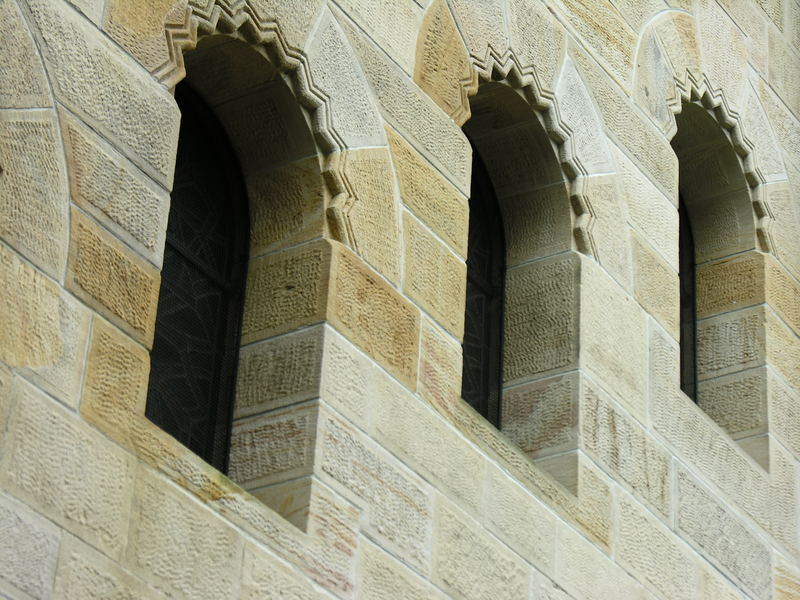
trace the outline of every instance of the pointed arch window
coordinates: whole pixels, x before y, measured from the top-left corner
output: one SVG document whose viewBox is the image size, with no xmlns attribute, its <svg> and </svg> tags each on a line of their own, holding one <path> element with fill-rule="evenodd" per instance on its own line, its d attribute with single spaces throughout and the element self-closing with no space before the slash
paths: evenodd
<svg viewBox="0 0 800 600">
<path fill-rule="evenodd" d="M 146 409 L 147 417 L 215 467 L 226 472 L 231 426 L 249 241 L 248 202 L 233 149 L 216 117 L 187 83 L 183 82 L 176 87 L 176 98 L 182 117 L 167 231 Z"/>
</svg>

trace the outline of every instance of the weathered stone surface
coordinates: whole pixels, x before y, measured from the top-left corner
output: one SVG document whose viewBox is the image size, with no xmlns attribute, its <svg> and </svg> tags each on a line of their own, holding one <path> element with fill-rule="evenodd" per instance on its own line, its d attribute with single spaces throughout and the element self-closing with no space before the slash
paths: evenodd
<svg viewBox="0 0 800 600">
<path fill-rule="evenodd" d="M 389 142 L 402 200 L 407 207 L 461 256 L 466 256 L 468 228 L 468 204 L 465 198 L 438 172 L 399 134 L 387 126 L 386 131 Z"/>
<path fill-rule="evenodd" d="M 766 361 L 775 368 L 796 390 L 800 390 L 800 337 L 789 329 L 784 323 L 777 319 L 772 311 L 766 311 L 766 320 L 767 352 Z"/>
<path fill-rule="evenodd" d="M 574 600 L 573 597 L 566 593 L 562 587 L 547 577 L 546 577 L 534 569 L 532 573 L 531 600 Z"/>
<path fill-rule="evenodd" d="M 769 304 L 781 318 L 796 334 L 800 336 L 800 284 L 787 272 L 785 268 L 770 255 L 764 255 L 766 278 L 766 299 Z"/>
<path fill-rule="evenodd" d="M 106 0 L 68 0 L 97 26 L 101 26 L 102 19 Z"/>
<path fill-rule="evenodd" d="M 130 533 L 126 554 L 126 562 L 134 571 L 171 597 L 177 594 L 200 599 L 238 598 L 243 540 L 229 525 L 168 481 L 156 475 L 146 467 L 140 466 L 137 472 Z"/>
<path fill-rule="evenodd" d="M 332 597 L 317 590 L 297 572 L 270 552 L 265 551 L 254 544 L 248 542 L 245 546 L 242 572 L 241 593 L 240 600 L 313 600 Z"/>
<path fill-rule="evenodd" d="M 13 397 L 11 393 L 12 388 L 13 374 L 11 370 L 0 362 L 0 448 L 2 448 L 7 434 L 7 421 L 9 417 Z"/>
<path fill-rule="evenodd" d="M 697 317 L 701 318 L 750 306 L 765 302 L 765 287 L 764 256 L 757 253 L 752 252 L 698 265 L 696 273 L 697 283 Z"/>
<path fill-rule="evenodd" d="M 405 266 L 404 291 L 408 297 L 416 302 L 451 333 L 459 339 L 463 338 L 464 318 L 464 305 L 466 294 L 466 265 L 461 258 L 454 254 L 415 218 L 409 212 L 404 212 L 403 217 L 405 248 Z"/>
<path fill-rule="evenodd" d="M 766 192 L 768 204 L 773 214 L 774 219 L 771 234 L 775 248 L 775 252 L 782 262 L 795 278 L 800 278 L 800 236 L 795 235 L 800 219 L 800 205 L 797 201 L 797 196 L 785 182 L 766 186 Z"/>
<path fill-rule="evenodd" d="M 391 154 L 383 148 L 361 150 L 348 153 L 344 174 L 352 187 L 355 199 L 349 210 L 348 215 L 358 254 L 393 283 L 398 283 L 400 276 L 401 251 L 399 205 L 396 196 L 393 182 L 394 176 L 389 159 Z"/>
<path fill-rule="evenodd" d="M 640 43 L 638 53 L 636 57 L 636 68 L 633 86 L 633 94 L 636 102 L 648 112 L 652 120 L 664 131 L 668 131 L 674 119 L 667 102 L 674 94 L 674 75 L 668 57 L 662 48 L 656 32 L 651 28 L 644 36 Z"/>
<path fill-rule="evenodd" d="M 365 600 L 383 600 L 387 598 L 392 598 L 398 600 L 415 600 L 419 598 L 429 598 L 433 600 L 444 600 L 445 595 L 426 582 L 421 579 L 399 561 L 368 541 L 361 541 L 360 547 L 359 587 L 360 591 L 359 597 Z"/>
<path fill-rule="evenodd" d="M 477 5 L 467 0 L 454 0 L 452 4 L 456 17 L 470 53 L 475 58 L 482 62 L 486 61 L 488 53 L 491 51 L 498 56 L 503 56 L 508 48 L 508 34 L 506 28 L 506 4 L 500 0 L 488 0 Z"/>
<path fill-rule="evenodd" d="M 585 179 L 582 197 L 589 206 L 595 220 L 591 225 L 590 233 L 597 259 L 606 271 L 626 290 L 633 290 L 633 276 L 631 238 L 630 229 L 624 225 L 628 222 L 627 206 L 622 199 L 622 188 L 617 185 L 614 177 L 596 176 Z"/>
<path fill-rule="evenodd" d="M 350 426 L 328 414 L 323 414 L 319 446 L 321 458 L 319 468 L 324 478 L 332 481 L 345 497 L 351 498 L 363 511 L 363 522 L 370 535 L 381 540 L 381 545 L 399 556 L 418 569 L 425 571 L 430 559 L 432 509 L 432 502 L 426 485 L 387 453 Z"/>
<path fill-rule="evenodd" d="M 302 531 L 307 531 L 311 500 L 320 485 L 315 480 L 314 476 L 310 475 L 283 482 L 269 485 L 261 488 L 251 488 L 247 490 L 256 498 Z"/>
<path fill-rule="evenodd" d="M 747 54 L 745 37 L 726 13 L 717 3 L 699 4 L 695 12 L 699 44 L 705 73 L 714 88 L 724 90 L 727 105 L 734 110 L 742 108 L 743 97 L 747 84 Z"/>
<path fill-rule="evenodd" d="M 774 600 L 791 600 L 800 596 L 800 571 L 792 567 L 789 561 L 776 554 L 773 562 L 774 596 Z"/>
<path fill-rule="evenodd" d="M 237 372 L 237 383 L 234 414 L 235 418 L 261 413 L 315 397 L 319 391 L 323 354 L 323 326 L 318 326 L 246 346 L 240 350 Z"/>
<path fill-rule="evenodd" d="M 154 267 L 110 235 L 100 226 L 77 209 L 71 211 L 71 238 L 66 287 L 146 346 L 150 346 L 152 342 L 160 282 L 159 273 Z"/>
<path fill-rule="evenodd" d="M 687 472 L 679 469 L 677 481 L 678 486 L 677 493 L 678 502 L 676 521 L 678 528 L 700 552 L 738 582 L 742 584 L 747 592 L 759 598 L 769 598 L 771 560 L 769 548 L 736 516 L 696 482 Z"/>
<path fill-rule="evenodd" d="M 62 278 L 66 255 L 68 209 L 69 203 L 63 150 L 60 141 L 58 121 L 54 110 L 20 111 L 0 111 L 0 154 L 3 158 L 0 182 L 0 211 L 4 215 L 0 222 L 0 236 L 45 272 L 57 279 Z"/>
<path fill-rule="evenodd" d="M 507 271 L 506 292 L 504 352 L 504 378 L 505 384 L 573 366 L 578 359 L 578 298 L 580 261 L 576 255 L 562 254 Z"/>
<path fill-rule="evenodd" d="M 70 186 L 73 202 L 102 222 L 113 232 L 138 249 L 152 262 L 159 266 L 164 241 L 169 203 L 168 194 L 163 188 L 154 184 L 137 169 L 97 136 L 63 111 L 60 118 L 66 123 L 64 138 L 70 170 Z"/>
<path fill-rule="evenodd" d="M 469 119 L 470 109 L 467 97 L 468 89 L 477 85 L 466 48 L 447 5 L 444 0 L 434 0 L 425 14 L 417 41 L 414 80 L 458 125 Z"/>
<path fill-rule="evenodd" d="M 18 379 L 14 392 L 16 406 L 12 412 L 9 437 L 6 443 L 0 468 L 0 481 L 5 488 L 64 528 L 75 533 L 113 557 L 119 557 L 125 543 L 134 472 L 134 459 L 104 437 L 84 424 L 37 390 Z"/>
<path fill-rule="evenodd" d="M 380 370 L 371 359 L 340 334 L 330 327 L 326 327 L 320 390 L 320 396 L 325 403 L 333 407 L 351 421 L 365 429 L 370 418 L 371 407 L 375 392 L 375 379 Z"/>
<path fill-rule="evenodd" d="M 533 68 L 539 85 L 543 91 L 552 93 L 556 85 L 556 78 L 566 51 L 566 31 L 553 14 L 542 3 L 531 3 L 524 0 L 510 0 L 508 7 L 508 24 L 512 48 L 517 58 L 522 64 L 523 71 Z M 535 35 L 530 34 L 535 31 Z"/>
<path fill-rule="evenodd" d="M 57 563 L 60 532 L 55 526 L 17 501 L 6 495 L 0 495 L 0 532 L 3 542 L 0 546 L 0 595 L 7 593 L 16 598 L 18 592 L 34 598 L 49 598 Z"/>
<path fill-rule="evenodd" d="M 329 317 L 330 323 L 407 386 L 413 390 L 416 381 L 419 335 L 419 311 L 375 273 L 370 270 L 358 257 L 342 246 L 336 245 L 332 268 Z"/>
<path fill-rule="evenodd" d="M 249 490 L 272 483 L 310 474 L 312 469 L 317 431 L 319 407 L 316 403 L 298 405 L 235 421 L 232 428 L 229 455 L 229 475 L 232 480 Z"/>
<path fill-rule="evenodd" d="M 578 403 L 579 385 L 578 378 L 574 373 L 539 380 L 504 390 L 501 405 L 501 431 L 520 447 L 525 453 L 534 458 L 576 449 L 578 438 Z"/>
<path fill-rule="evenodd" d="M 658 320 L 661 324 L 674 338 L 678 338 L 680 295 L 678 274 L 666 262 L 661 256 L 638 235 L 634 232 L 631 236 L 634 262 L 635 290 L 635 296 L 643 308 L 652 316 Z"/>
<path fill-rule="evenodd" d="M 772 373 L 768 373 L 768 389 L 767 393 L 768 409 L 770 417 L 770 432 L 780 438 L 787 448 L 793 452 L 796 458 L 800 458 L 800 399 L 795 391 L 791 390 L 788 386 Z"/>
<path fill-rule="evenodd" d="M 320 7 L 324 4 L 324 0 L 310 0 L 300 4 L 292 3 L 287 3 L 282 0 L 251 0 L 250 4 L 260 24 L 269 25 L 272 21 L 276 22 L 287 44 L 293 48 L 300 49 L 304 47 L 305 42 L 321 12 Z"/>
<path fill-rule="evenodd" d="M 529 569 L 519 556 L 511 552 L 455 506 L 441 499 L 437 506 L 436 525 L 434 538 L 433 581 L 451 594 L 470 600 L 490 600 L 496 598 L 522 598 L 527 594 L 529 587 Z"/>
<path fill-rule="evenodd" d="M 778 181 L 786 177 L 779 146 L 771 127 L 765 111 L 761 104 L 756 91 L 749 86 L 742 116 L 742 127 L 753 144 L 755 157 L 758 170 L 766 182 Z"/>
<path fill-rule="evenodd" d="M 800 84 L 793 74 L 800 70 L 800 59 L 796 50 L 790 46 L 787 40 L 774 29 L 769 30 L 769 80 L 772 87 L 796 117 L 800 117 Z"/>
<path fill-rule="evenodd" d="M 179 113 L 174 101 L 167 90 L 145 74 L 110 41 L 98 36 L 93 26 L 65 3 L 46 0 L 31 0 L 28 4 L 31 15 L 43 40 L 42 52 L 57 98 L 99 132 L 121 145 L 134 161 L 151 171 L 164 186 L 171 180 L 173 172 L 178 130 Z"/>
<path fill-rule="evenodd" d="M 697 323 L 697 371 L 700 380 L 732 373 L 763 365 L 766 353 L 765 309 L 758 307 L 743 309 L 704 319 Z"/>
<path fill-rule="evenodd" d="M 762 367 L 706 381 L 698 388 L 698 406 L 730 435 L 736 439 L 750 435 L 765 432 L 767 427 L 767 371 Z"/>
<path fill-rule="evenodd" d="M 648 435 L 646 431 L 632 419 L 613 406 L 606 395 L 585 381 L 582 401 L 580 422 L 582 435 L 581 447 L 632 489 L 635 494 L 643 498 L 654 508 L 666 517 L 670 514 L 670 459 L 668 453 Z"/>
<path fill-rule="evenodd" d="M 506 238 L 506 263 L 508 267 L 537 258 L 549 256 L 568 250 L 572 247 L 572 212 L 570 208 L 568 187 L 565 183 L 559 182 L 549 186 L 502 198 L 500 204 Z"/>
<path fill-rule="evenodd" d="M 0 53 L 0 108 L 22 108 L 47 107 L 52 105 L 45 70 L 31 34 L 16 3 L 10 0 L 0 3 L 0 39 L 5 40 Z"/>
<path fill-rule="evenodd" d="M 700 65 L 700 51 L 697 39 L 695 19 L 690 13 L 692 6 L 685 7 L 687 13 L 675 12 L 661 22 L 656 24 L 656 31 L 672 64 L 674 72 L 683 80 L 687 71 L 698 79 L 702 69 Z M 679 0 L 685 2 L 688 0 Z M 691 0 L 688 1 L 691 6 Z"/>
<path fill-rule="evenodd" d="M 251 260 L 249 267 L 242 326 L 242 344 L 264 339 L 323 320 L 327 298 L 331 251 L 329 242 L 316 242 Z"/>
<path fill-rule="evenodd" d="M 419 393 L 433 403 L 442 406 L 452 406 L 460 403 L 461 393 L 461 384 L 463 365 L 461 345 L 454 339 L 427 319 L 423 318 L 421 325 L 420 344 L 420 358 L 418 386 Z"/>
<path fill-rule="evenodd" d="M 55 583 L 54 598 L 66 600 L 81 598 L 87 600 L 162 600 L 166 597 L 155 590 L 142 580 L 134 576 L 128 571 L 72 536 L 67 536 L 63 542 L 60 554 L 59 567 Z"/>
</svg>

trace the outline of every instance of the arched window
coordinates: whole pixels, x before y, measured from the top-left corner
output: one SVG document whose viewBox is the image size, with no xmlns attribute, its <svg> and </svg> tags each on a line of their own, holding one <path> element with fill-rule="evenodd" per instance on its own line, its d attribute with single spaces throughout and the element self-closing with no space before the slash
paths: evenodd
<svg viewBox="0 0 800 600">
<path fill-rule="evenodd" d="M 248 252 L 248 204 L 235 154 L 220 123 L 198 95 L 184 82 L 177 86 L 176 97 L 182 116 L 173 189 L 169 214 L 146 409 L 147 417 L 215 467 L 226 471 L 230 435 Z"/>
<path fill-rule="evenodd" d="M 502 218 L 495 192 L 485 166 L 478 153 L 473 146 L 472 184 L 469 205 L 469 227 L 467 269 L 466 304 L 463 351 L 462 397 L 496 427 L 500 427 L 500 409 L 503 381 L 502 375 L 504 287 L 505 273 L 505 242 Z"/>
</svg>

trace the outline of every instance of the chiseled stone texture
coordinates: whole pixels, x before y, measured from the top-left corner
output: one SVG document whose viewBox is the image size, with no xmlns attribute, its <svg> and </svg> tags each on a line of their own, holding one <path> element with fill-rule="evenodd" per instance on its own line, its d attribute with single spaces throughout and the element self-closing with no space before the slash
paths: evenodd
<svg viewBox="0 0 800 600">
<path fill-rule="evenodd" d="M 245 543 L 241 585 L 241 600 L 319 600 L 333 597 L 318 590 L 298 572 L 294 571 L 290 566 L 283 562 L 270 552 L 266 551 L 251 543 Z"/>
<path fill-rule="evenodd" d="M 766 352 L 766 332 L 765 323 L 767 319 L 765 310 L 760 306 L 755 308 L 740 310 L 701 320 L 697 327 L 697 372 L 700 380 L 732 373 L 764 364 Z"/>
<path fill-rule="evenodd" d="M 544 3 L 532 3 L 525 0 L 510 0 L 508 7 L 508 25 L 511 44 L 515 54 L 522 64 L 524 72 L 533 66 L 538 83 L 543 91 L 551 93 L 555 88 L 556 78 L 566 51 L 566 30 Z M 537 35 L 531 35 L 530 31 L 536 31 Z"/>
<path fill-rule="evenodd" d="M 48 107 L 52 104 L 44 67 L 35 45 L 34 40 L 16 2 L 10 0 L 6 0 L 0 4 L 0 39 L 4 40 L 0 53 L 0 108 L 19 108 Z"/>
<path fill-rule="evenodd" d="M 432 600 L 442 600 L 446 598 L 445 594 L 438 590 L 415 574 L 396 559 L 368 541 L 362 541 L 360 545 L 359 579 L 358 578 L 359 598 L 366 600 L 384 600 L 388 598 L 399 600 L 415 600 L 421 598 L 428 598 Z"/>
<path fill-rule="evenodd" d="M 631 232 L 634 266 L 634 282 L 635 296 L 644 310 L 660 322 L 663 327 L 675 338 L 679 338 L 680 304 L 679 274 L 636 233 Z M 703 291 L 697 294 L 702 297 Z M 704 290 L 705 286 L 699 289 Z"/>
<path fill-rule="evenodd" d="M 120 555 L 125 543 L 135 467 L 135 459 L 38 391 L 18 379 L 14 392 L 15 406 L 10 419 L 10 434 L 5 444 L 0 465 L 0 484 L 19 498 L 38 510 L 62 527 L 80 536 L 114 558 Z"/>
<path fill-rule="evenodd" d="M 491 600 L 497 598 L 522 598 L 527 595 L 530 583 L 530 569 L 521 558 L 507 549 L 502 543 L 480 527 L 476 522 L 441 497 L 437 504 L 436 524 L 434 538 L 433 581 L 452 595 L 470 600 Z"/>
<path fill-rule="evenodd" d="M 60 533 L 57 527 L 15 500 L 5 495 L 0 495 L 0 538 L 4 541 L 0 545 L 0 596 L 7 593 L 16 598 L 15 590 L 34 598 L 49 598 L 57 563 Z"/>
<path fill-rule="evenodd" d="M 155 474 L 146 467 L 140 466 L 137 472 L 130 533 L 126 553 L 126 562 L 137 573 L 166 594 L 212 600 L 233 599 L 238 597 L 243 541 L 233 528 L 188 495 L 176 488 L 175 484 Z"/>
</svg>

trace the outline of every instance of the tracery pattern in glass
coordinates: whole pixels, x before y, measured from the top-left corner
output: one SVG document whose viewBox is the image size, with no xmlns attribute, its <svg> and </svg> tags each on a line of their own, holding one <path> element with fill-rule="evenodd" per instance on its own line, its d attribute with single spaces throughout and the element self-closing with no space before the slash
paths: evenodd
<svg viewBox="0 0 800 600">
<path fill-rule="evenodd" d="M 503 224 L 495 192 L 485 167 L 477 152 L 473 147 L 472 188 L 469 204 L 470 210 L 467 267 L 466 306 L 463 352 L 462 397 L 496 427 L 500 425 L 500 402 L 502 387 L 502 357 L 505 262 L 505 244 Z"/>
<path fill-rule="evenodd" d="M 147 417 L 214 466 L 226 470 L 227 461 L 247 257 L 248 227 L 248 208 L 233 150 L 216 118 L 195 93 L 183 82 L 176 91 L 176 99 L 181 109 L 182 119 L 167 232 L 154 342 L 151 354 L 151 370 L 146 411 Z"/>
</svg>

